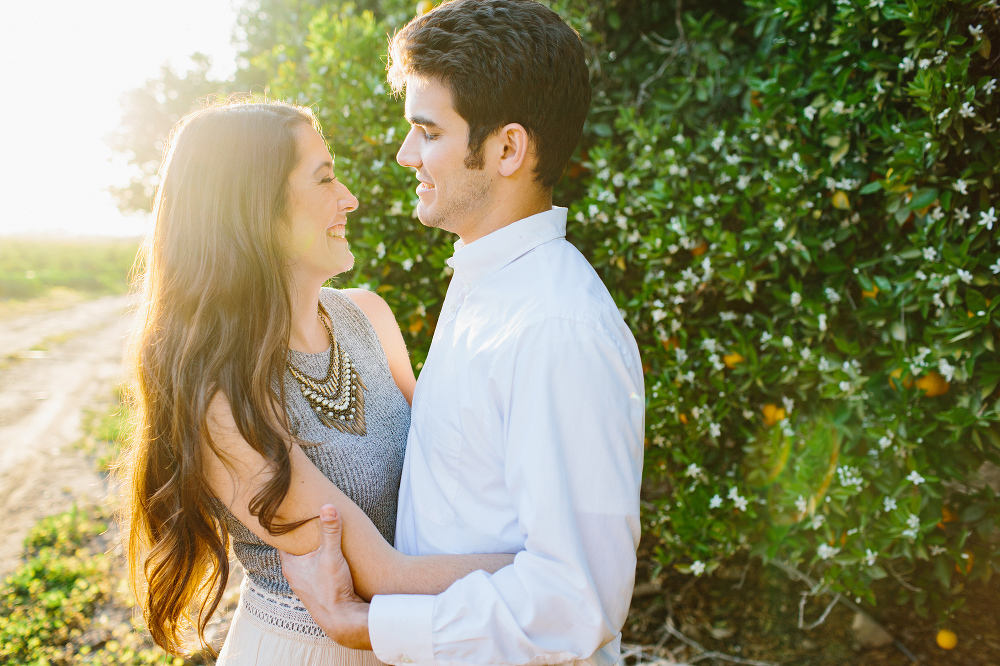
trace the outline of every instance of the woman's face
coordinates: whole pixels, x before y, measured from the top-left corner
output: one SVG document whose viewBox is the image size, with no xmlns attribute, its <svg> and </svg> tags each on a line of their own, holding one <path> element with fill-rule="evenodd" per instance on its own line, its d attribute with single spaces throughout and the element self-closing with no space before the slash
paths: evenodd
<svg viewBox="0 0 1000 666">
<path fill-rule="evenodd" d="M 345 186 L 336 179 L 333 159 L 325 142 L 316 130 L 309 126 L 301 126 L 296 131 L 298 163 L 288 178 L 288 233 L 285 251 L 296 282 L 323 282 L 335 275 L 350 269 L 355 262 L 346 237 L 347 213 L 357 208 L 358 201 Z"/>
</svg>

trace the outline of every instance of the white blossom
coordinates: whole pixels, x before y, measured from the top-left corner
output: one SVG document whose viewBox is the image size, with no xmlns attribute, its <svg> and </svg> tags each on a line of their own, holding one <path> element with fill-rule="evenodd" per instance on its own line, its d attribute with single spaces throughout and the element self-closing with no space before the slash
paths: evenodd
<svg viewBox="0 0 1000 666">
<path fill-rule="evenodd" d="M 931 60 L 927 58 L 919 59 L 918 66 L 921 69 L 927 69 L 931 64 Z"/>
<path fill-rule="evenodd" d="M 884 511 L 888 512 L 893 510 L 897 508 L 897 503 L 895 499 L 891 497 L 884 497 L 883 502 Z"/>
<path fill-rule="evenodd" d="M 867 566 L 874 566 L 876 560 L 877 554 L 870 549 L 866 549 L 866 553 L 864 559 Z"/>
<path fill-rule="evenodd" d="M 747 498 L 740 496 L 736 496 L 733 501 L 736 508 L 742 512 L 746 511 L 748 504 Z"/>
<path fill-rule="evenodd" d="M 795 503 L 796 508 L 799 513 L 805 513 L 807 509 L 807 503 L 803 496 L 799 495 Z"/>
<path fill-rule="evenodd" d="M 793 307 L 797 307 L 801 304 L 802 300 L 802 295 L 798 292 L 793 292 L 790 296 L 790 303 Z"/>
<path fill-rule="evenodd" d="M 965 180 L 960 178 L 956 180 L 953 184 L 953 189 L 961 194 L 965 195 L 968 194 L 967 190 L 968 184 Z"/>
<path fill-rule="evenodd" d="M 937 253 L 935 249 L 930 247 L 925 247 L 922 252 L 923 256 L 926 261 L 934 261 L 937 257 Z"/>
<path fill-rule="evenodd" d="M 831 109 L 833 113 L 839 114 L 843 114 L 845 111 L 845 106 L 843 101 L 837 99 L 834 103 Z"/>
<path fill-rule="evenodd" d="M 947 552 L 946 548 L 936 545 L 930 545 L 929 551 L 932 556 L 936 556 Z"/>
<path fill-rule="evenodd" d="M 881 450 L 885 450 L 890 446 L 892 441 L 890 436 L 884 436 L 880 438 L 878 443 Z"/>
<path fill-rule="evenodd" d="M 915 485 L 919 485 L 925 482 L 925 480 L 916 470 L 912 470 L 905 480 L 911 481 Z"/>
<path fill-rule="evenodd" d="M 973 277 L 970 271 L 962 269 L 957 269 L 957 277 L 963 282 L 967 284 L 971 283 Z"/>
<path fill-rule="evenodd" d="M 721 434 L 721 426 L 717 423 L 711 423 L 709 426 L 710 436 L 718 438 Z"/>
<path fill-rule="evenodd" d="M 740 190 L 745 190 L 749 185 L 751 181 L 751 176 L 747 175 L 740 175 L 737 180 L 736 187 Z"/>
<path fill-rule="evenodd" d="M 709 508 L 717 508 L 722 505 L 723 501 L 721 497 L 716 493 L 710 500 L 709 504 Z"/>
<path fill-rule="evenodd" d="M 811 518 L 810 525 L 811 529 L 816 530 L 820 528 L 824 524 L 825 520 L 825 516 L 821 514 L 816 514 Z"/>
<path fill-rule="evenodd" d="M 381 259 L 385 256 L 386 252 L 386 248 L 383 242 L 380 242 L 376 248 L 377 257 Z"/>
<path fill-rule="evenodd" d="M 839 382 L 839 387 L 841 391 L 845 392 L 849 392 L 851 389 L 851 385 L 849 381 L 844 380 L 844 381 Z"/>
<path fill-rule="evenodd" d="M 981 39 L 983 33 L 983 29 L 981 24 L 974 26 L 969 25 L 969 32 L 971 36 L 975 39 Z"/>
<path fill-rule="evenodd" d="M 789 350 L 793 347 L 794 343 L 791 337 L 787 336 L 783 336 L 781 342 L 784 347 Z"/>
<path fill-rule="evenodd" d="M 991 207 L 988 211 L 981 211 L 980 216 L 979 225 L 985 225 L 988 230 L 992 230 L 993 224 L 997 221 L 997 217 L 995 207 Z"/>
<path fill-rule="evenodd" d="M 820 372 L 824 372 L 829 371 L 832 367 L 828 359 L 821 357 L 817 367 Z"/>
<path fill-rule="evenodd" d="M 817 553 L 820 558 L 825 560 L 834 557 L 838 553 L 840 549 L 832 547 L 827 544 L 823 543 L 817 548 Z"/>
<path fill-rule="evenodd" d="M 721 129 L 717 136 L 712 140 L 711 145 L 715 151 L 719 151 L 724 143 L 725 137 L 725 132 Z"/>
<path fill-rule="evenodd" d="M 691 564 L 690 569 L 693 574 L 700 577 L 705 570 L 705 564 L 698 559 Z"/>
<path fill-rule="evenodd" d="M 983 86 L 983 92 L 988 95 L 992 93 L 997 87 L 997 79 L 993 78 L 986 82 Z"/>
<path fill-rule="evenodd" d="M 667 315 L 665 311 L 661 309 L 656 309 L 652 311 L 651 315 L 654 323 L 657 323 L 664 319 Z"/>
<path fill-rule="evenodd" d="M 794 410 L 794 406 L 795 404 L 793 399 L 782 396 L 781 400 L 785 409 L 787 413 L 791 414 Z"/>
<path fill-rule="evenodd" d="M 678 363 L 683 363 L 687 360 L 688 356 L 687 352 L 683 349 L 679 348 L 675 348 L 675 356 Z"/>
<path fill-rule="evenodd" d="M 998 259 L 991 267 L 990 265 L 990 270 L 995 274 L 1000 274 L 1000 259 Z"/>
<path fill-rule="evenodd" d="M 975 110 L 973 106 L 969 102 L 965 102 L 960 109 L 959 112 L 962 117 L 970 118 L 975 115 Z"/>
<path fill-rule="evenodd" d="M 817 109 L 816 109 L 810 105 L 806 106 L 803 112 L 807 120 L 812 121 L 817 113 Z"/>
<path fill-rule="evenodd" d="M 821 332 L 825 332 L 827 329 L 827 314 L 819 314 L 818 317 L 818 327 Z"/>
<path fill-rule="evenodd" d="M 833 288 L 827 287 L 824 291 L 825 295 L 829 301 L 833 304 L 838 303 L 841 299 L 840 295 Z"/>
<path fill-rule="evenodd" d="M 960 209 L 956 209 L 954 215 L 955 220 L 957 224 L 962 224 L 971 218 L 967 206 Z"/>
<path fill-rule="evenodd" d="M 906 522 L 908 526 L 912 529 L 919 528 L 920 524 L 919 516 L 911 513 L 908 517 Z"/>
<path fill-rule="evenodd" d="M 686 477 L 698 477 L 702 475 L 702 470 L 696 463 L 691 463 L 687 468 L 685 474 Z"/>
<path fill-rule="evenodd" d="M 939 359 L 938 366 L 939 371 L 947 382 L 952 382 L 956 368 L 949 363 L 946 359 Z"/>
<path fill-rule="evenodd" d="M 774 223 L 774 228 L 780 232 L 784 230 L 786 226 L 784 220 L 779 216 Z"/>
<path fill-rule="evenodd" d="M 801 349 L 800 354 L 803 360 L 808 361 L 811 357 L 811 353 L 812 353 L 810 349 L 806 347 L 806 348 Z"/>
<path fill-rule="evenodd" d="M 909 72 L 913 70 L 915 66 L 915 63 L 913 59 L 907 56 L 903 58 L 898 67 L 905 72 Z"/>
</svg>

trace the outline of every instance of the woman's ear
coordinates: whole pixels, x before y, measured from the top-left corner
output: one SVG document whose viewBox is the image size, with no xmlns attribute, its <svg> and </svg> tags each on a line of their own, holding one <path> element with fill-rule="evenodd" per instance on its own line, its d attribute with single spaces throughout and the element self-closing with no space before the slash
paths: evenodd
<svg viewBox="0 0 1000 666">
<path fill-rule="evenodd" d="M 499 134 L 501 152 L 498 169 L 501 176 L 510 177 L 514 175 L 521 169 L 529 166 L 529 156 L 532 151 L 531 141 L 527 131 L 523 126 L 517 123 L 511 123 L 500 129 Z"/>
</svg>

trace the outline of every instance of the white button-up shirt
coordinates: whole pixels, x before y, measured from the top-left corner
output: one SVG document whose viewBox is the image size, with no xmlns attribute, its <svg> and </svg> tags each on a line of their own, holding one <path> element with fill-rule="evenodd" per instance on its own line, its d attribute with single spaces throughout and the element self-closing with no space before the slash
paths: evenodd
<svg viewBox="0 0 1000 666">
<path fill-rule="evenodd" d="M 509 225 L 463 247 L 460 241 L 450 262 L 454 272 L 429 352 L 416 386 L 399 499 L 395 547 L 408 554 L 517 552 L 514 563 L 491 575 L 479 570 L 458 581 L 441 595 L 376 595 L 369 610 L 369 632 L 376 657 L 391 664 L 614 664 L 619 658 L 621 630 L 630 604 L 639 535 L 639 494 L 642 468 L 644 402 L 642 372 L 637 345 L 603 283 L 584 257 L 565 238 L 566 208 L 555 208 Z"/>
</svg>

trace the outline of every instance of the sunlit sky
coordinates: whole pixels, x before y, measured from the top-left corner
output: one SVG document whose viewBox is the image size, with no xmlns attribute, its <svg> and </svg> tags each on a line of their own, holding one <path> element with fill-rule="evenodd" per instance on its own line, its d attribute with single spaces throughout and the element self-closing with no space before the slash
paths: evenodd
<svg viewBox="0 0 1000 666">
<path fill-rule="evenodd" d="M 0 0 L 0 235 L 44 233 L 62 235 L 140 235 L 145 231 L 149 216 L 122 216 L 105 188 L 127 182 L 127 170 L 121 159 L 115 164 L 103 137 L 117 126 L 121 112 L 119 102 L 123 93 L 156 76 L 165 63 L 180 72 L 187 68 L 187 56 L 197 51 L 210 55 L 216 78 L 227 78 L 235 71 L 235 50 L 231 43 L 239 0 Z"/>
</svg>

